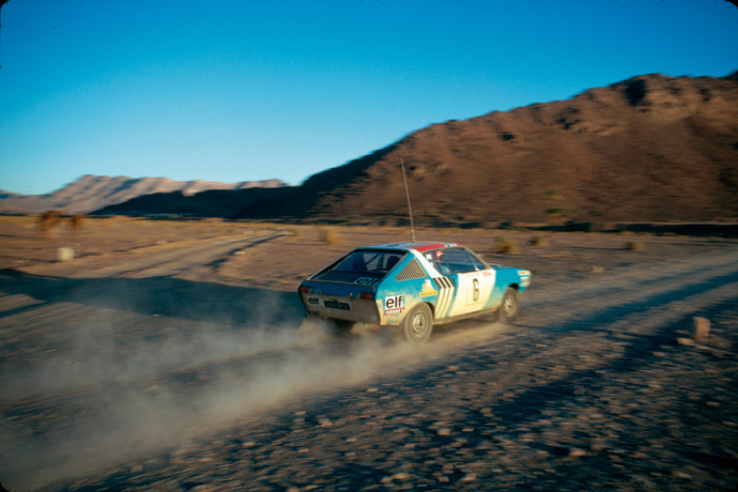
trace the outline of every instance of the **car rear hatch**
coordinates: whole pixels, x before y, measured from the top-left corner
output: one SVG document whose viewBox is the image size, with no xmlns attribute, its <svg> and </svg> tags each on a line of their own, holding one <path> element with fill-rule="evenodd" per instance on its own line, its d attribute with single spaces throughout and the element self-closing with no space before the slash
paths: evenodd
<svg viewBox="0 0 738 492">
<path fill-rule="evenodd" d="M 305 308 L 310 312 L 324 317 L 369 323 L 380 322 L 379 309 L 375 297 L 376 287 L 402 260 L 408 252 L 400 250 L 385 250 L 359 249 L 348 254 L 310 277 L 301 285 L 299 292 Z"/>
</svg>

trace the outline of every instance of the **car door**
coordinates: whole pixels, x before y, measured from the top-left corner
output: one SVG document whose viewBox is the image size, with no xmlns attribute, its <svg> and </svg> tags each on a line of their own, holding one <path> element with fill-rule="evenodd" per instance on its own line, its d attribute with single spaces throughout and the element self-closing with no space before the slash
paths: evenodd
<svg viewBox="0 0 738 492">
<path fill-rule="evenodd" d="M 470 289 L 467 304 L 469 308 L 467 312 L 472 312 L 482 310 L 489 306 L 489 300 L 493 293 L 496 279 L 496 271 L 492 268 L 485 264 L 473 254 L 467 251 L 477 271 L 463 274 L 466 278 L 466 281 L 470 283 Z"/>
<path fill-rule="evenodd" d="M 441 272 L 452 278 L 457 286 L 458 290 L 448 315 L 450 317 L 471 313 L 484 308 L 491 294 L 494 283 L 494 271 L 486 270 L 484 265 L 471 255 L 463 248 L 450 248 L 443 250 L 443 255 L 438 261 L 438 267 Z"/>
</svg>

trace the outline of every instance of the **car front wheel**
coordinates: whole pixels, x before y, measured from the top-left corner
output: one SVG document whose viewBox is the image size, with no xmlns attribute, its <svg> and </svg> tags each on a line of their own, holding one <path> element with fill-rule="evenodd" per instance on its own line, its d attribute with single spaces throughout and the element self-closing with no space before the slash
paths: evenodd
<svg viewBox="0 0 738 492">
<path fill-rule="evenodd" d="M 401 324 L 401 332 L 403 337 L 407 342 L 414 343 L 423 343 L 427 341 L 431 334 L 433 327 L 433 319 L 432 312 L 426 303 L 421 303 L 417 305 L 406 315 Z"/>
<path fill-rule="evenodd" d="M 498 315 L 497 314 L 498 321 L 504 324 L 510 324 L 515 321 L 518 313 L 518 303 L 516 290 L 512 288 L 508 288 L 506 291 L 501 304 L 497 311 Z"/>
</svg>

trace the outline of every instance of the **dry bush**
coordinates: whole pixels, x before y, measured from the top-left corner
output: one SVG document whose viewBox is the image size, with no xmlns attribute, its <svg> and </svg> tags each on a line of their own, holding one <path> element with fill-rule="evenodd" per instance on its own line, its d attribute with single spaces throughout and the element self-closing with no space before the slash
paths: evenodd
<svg viewBox="0 0 738 492">
<path fill-rule="evenodd" d="M 62 220 L 62 212 L 58 210 L 50 210 L 45 212 L 39 217 L 38 222 L 40 227 L 45 236 L 49 236 L 50 232 L 60 224 Z"/>
<path fill-rule="evenodd" d="M 643 244 L 639 242 L 635 241 L 629 241 L 624 244 L 623 249 L 633 251 L 640 251 L 644 249 L 645 249 Z"/>
<path fill-rule="evenodd" d="M 503 236 L 497 238 L 495 247 L 494 248 L 494 252 L 498 254 L 518 254 L 519 250 L 517 244 L 511 240 Z"/>
<path fill-rule="evenodd" d="M 321 231 L 320 236 L 321 240 L 328 246 L 333 246 L 338 244 L 343 240 L 342 236 L 338 233 L 334 231 L 325 229 Z"/>
<path fill-rule="evenodd" d="M 74 235 L 77 235 L 82 227 L 86 214 L 83 212 L 78 212 L 73 215 L 70 219 L 73 232 Z"/>
<path fill-rule="evenodd" d="M 530 245 L 535 246 L 548 246 L 548 241 L 546 237 L 544 236 L 534 236 L 529 241 Z"/>
<path fill-rule="evenodd" d="M 560 207 L 552 207 L 546 210 L 546 214 L 547 212 L 549 224 L 555 226 L 559 224 L 561 220 L 561 217 L 565 214 L 565 210 Z"/>
<path fill-rule="evenodd" d="M 302 231 L 300 229 L 296 228 L 290 228 L 285 236 L 287 242 L 291 243 L 295 241 L 299 236 L 301 236 Z"/>
</svg>

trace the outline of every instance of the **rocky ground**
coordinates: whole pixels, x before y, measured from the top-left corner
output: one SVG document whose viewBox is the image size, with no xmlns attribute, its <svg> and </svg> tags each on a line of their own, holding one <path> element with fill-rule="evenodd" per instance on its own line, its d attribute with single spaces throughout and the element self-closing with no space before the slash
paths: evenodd
<svg viewBox="0 0 738 492">
<path fill-rule="evenodd" d="M 492 261 L 520 265 L 534 271 L 534 286 L 521 298 L 522 316 L 513 327 L 482 319 L 438 327 L 428 345 L 415 349 L 396 342 L 382 348 L 375 342 L 376 327 L 361 328 L 345 341 L 296 331 L 301 310 L 292 291 L 299 278 L 355 245 L 396 241 L 404 230 L 342 230 L 342 243 L 322 245 L 318 228 L 293 230 L 264 230 L 124 251 L 58 263 L 29 259 L 25 267 L 3 270 L 0 280 L 0 373 L 4 382 L 0 398 L 0 482 L 10 490 L 261 490 L 266 491 L 359 490 L 734 490 L 738 482 L 738 251 L 734 242 L 672 237 L 626 237 L 597 234 L 554 234 L 544 248 L 527 245 L 530 234 L 505 233 L 519 245 L 520 255 L 492 254 L 499 231 L 422 232 L 471 245 Z M 711 320 L 709 338 L 689 339 L 694 315 Z M 637 240 L 645 250 L 624 250 L 623 243 Z M 8 233 L 13 242 L 32 241 L 21 234 Z"/>
</svg>

